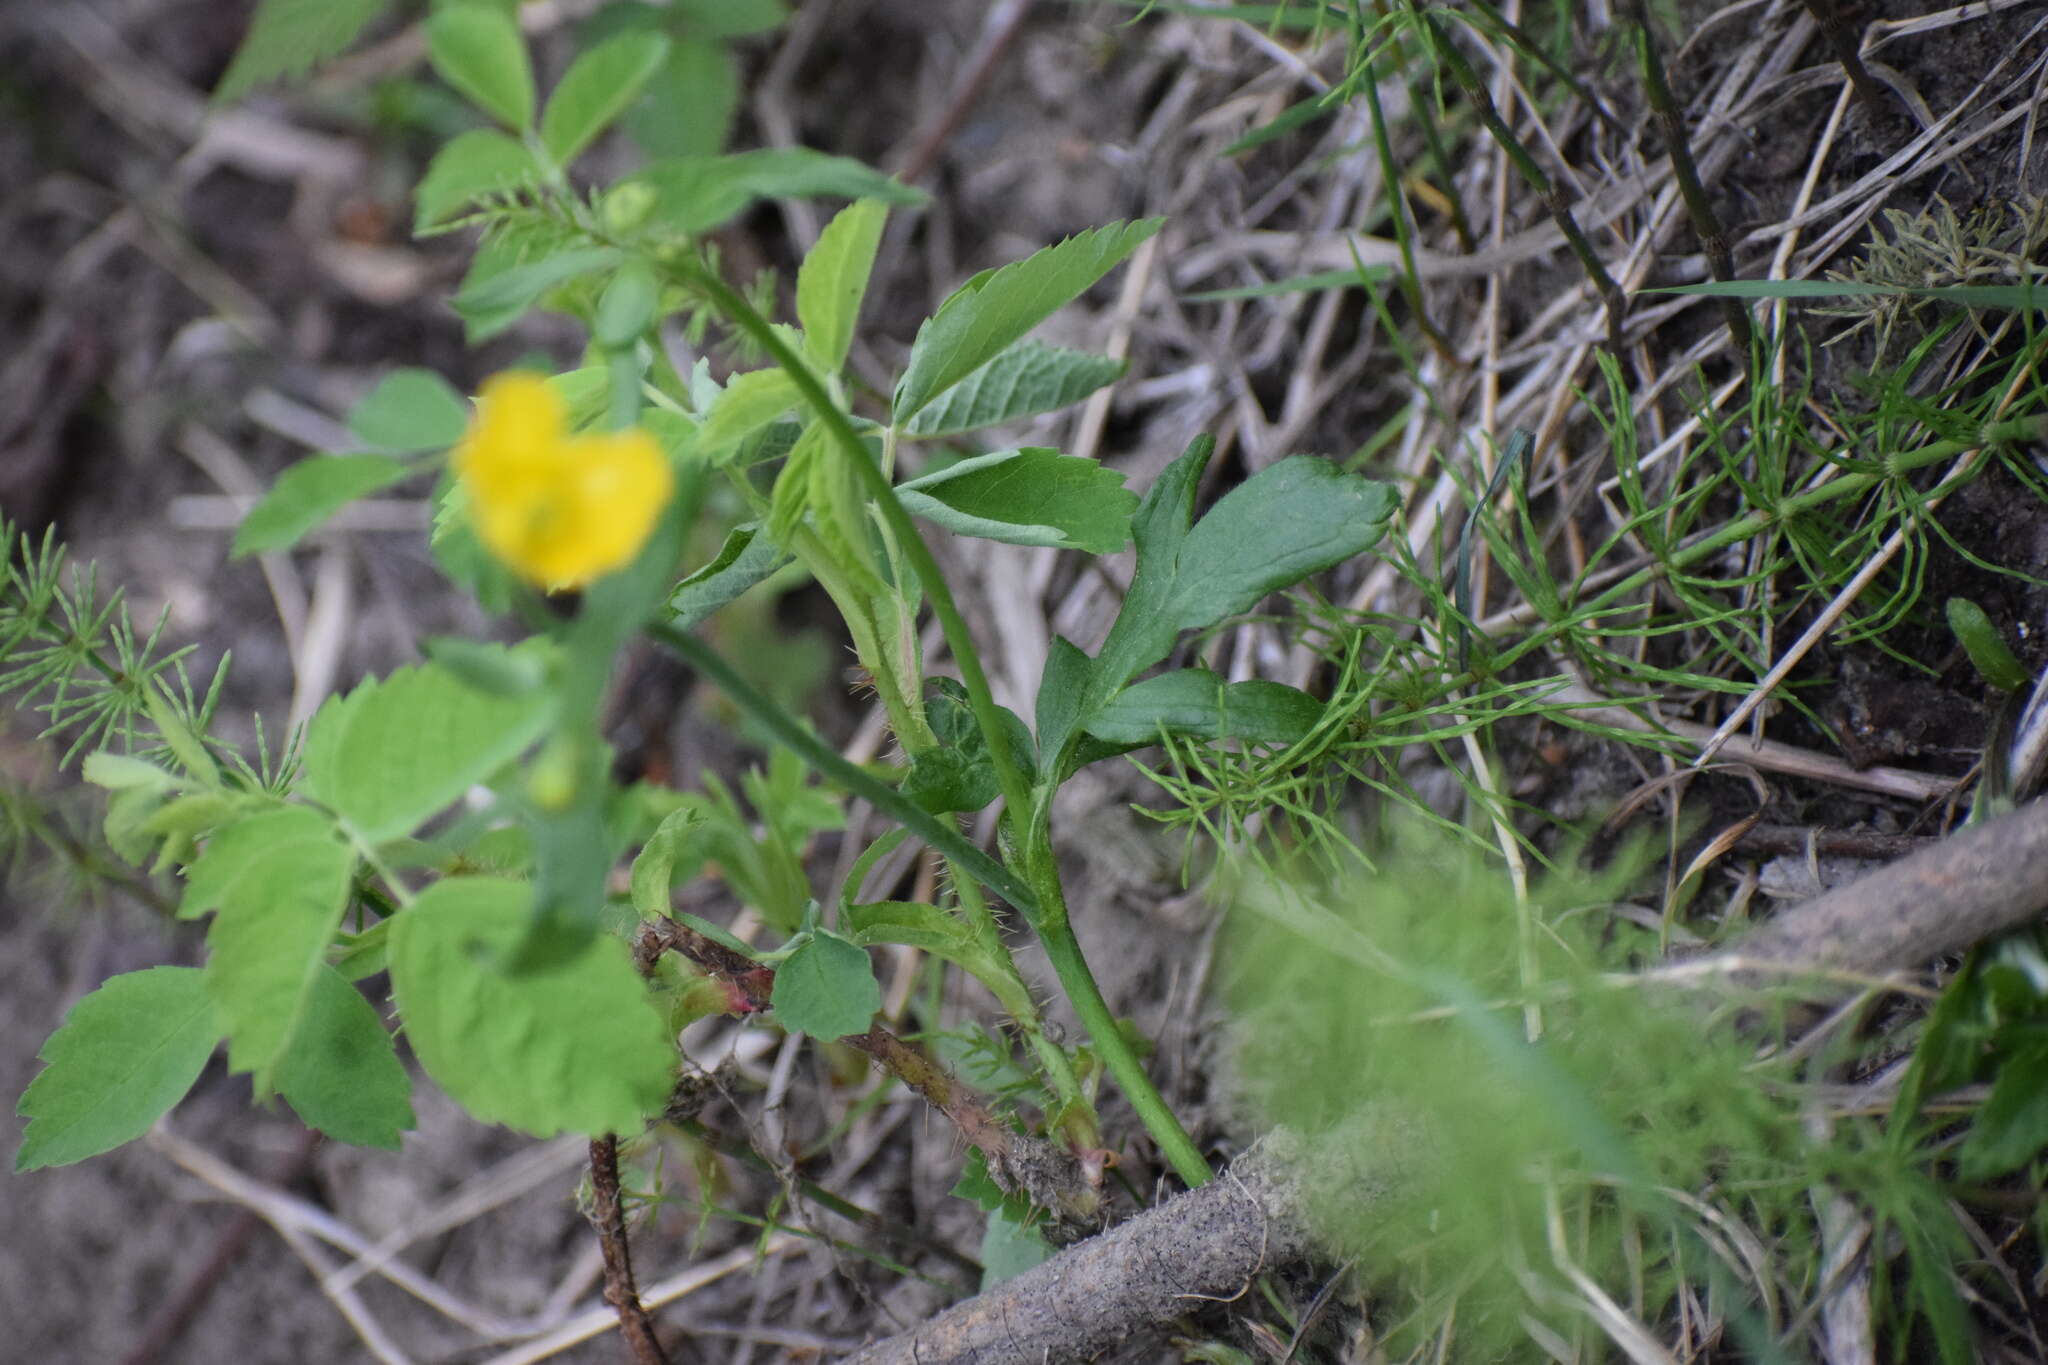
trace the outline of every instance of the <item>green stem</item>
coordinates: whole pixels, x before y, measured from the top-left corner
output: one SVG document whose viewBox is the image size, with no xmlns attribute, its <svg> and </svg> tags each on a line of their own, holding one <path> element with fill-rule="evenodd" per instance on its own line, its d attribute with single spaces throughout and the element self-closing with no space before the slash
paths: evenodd
<svg viewBox="0 0 2048 1365">
<path fill-rule="evenodd" d="M 1103 996 L 1071 929 L 1055 863 L 1048 848 L 1035 861 L 1033 882 L 1040 896 L 1040 912 L 1034 923 L 1049 960 L 1079 1020 L 1109 1070 L 1161 1152 L 1185 1184 L 1194 1187 L 1209 1183 L 1215 1173 L 1148 1076 Z"/>
<path fill-rule="evenodd" d="M 691 263 L 678 269 L 686 284 L 697 290 L 784 370 L 877 504 L 928 597 L 957 666 L 1010 812 L 1026 809 L 1029 787 L 1010 757 L 992 693 L 972 638 L 934 557 L 850 421 L 806 363 L 739 293 L 713 274 Z"/>
<path fill-rule="evenodd" d="M 729 698 L 775 738 L 840 787 L 865 800 L 906 827 L 977 880 L 992 889 L 1028 915 L 1036 912 L 1036 900 L 1025 884 L 966 837 L 830 747 L 742 677 L 721 655 L 693 636 L 657 622 L 646 627 L 649 634 L 716 684 Z"/>
</svg>

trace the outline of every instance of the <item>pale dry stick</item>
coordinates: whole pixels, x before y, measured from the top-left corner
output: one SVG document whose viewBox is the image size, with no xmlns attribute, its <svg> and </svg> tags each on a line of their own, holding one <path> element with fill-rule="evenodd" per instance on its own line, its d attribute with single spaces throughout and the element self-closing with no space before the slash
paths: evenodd
<svg viewBox="0 0 2048 1365">
<path fill-rule="evenodd" d="M 749 102 L 769 146 L 786 149 L 800 143 L 788 96 L 798 70 L 813 48 L 834 8 L 830 3 L 799 6 L 776 47 L 775 54 L 755 85 Z M 801 254 L 807 253 L 816 241 L 821 228 L 814 203 L 804 197 L 777 198 L 777 208 Z"/>
<path fill-rule="evenodd" d="M 195 423 L 185 423 L 173 445 L 227 495 L 238 498 L 261 499 L 267 488 L 235 448 L 210 430 Z M 290 556 L 278 550 L 259 554 L 258 562 L 278 615 L 297 682 L 304 645 L 309 607 L 306 588 Z"/>
<path fill-rule="evenodd" d="M 345 424 L 322 410 L 289 398 L 271 387 L 253 389 L 242 403 L 242 411 L 257 425 L 315 451 L 345 451 L 355 448 L 360 441 Z"/>
<path fill-rule="evenodd" d="M 639 1297 L 650 1313 L 708 1286 L 754 1263 L 759 1258 L 775 1257 L 804 1244 L 805 1238 L 779 1232 L 762 1243 L 744 1245 L 710 1262 L 691 1267 L 643 1289 Z M 584 1312 L 529 1341 L 484 1359 L 479 1365 L 535 1365 L 617 1327 L 617 1318 L 610 1306 L 600 1306 Z"/>
<path fill-rule="evenodd" d="M 1972 0 L 1967 4 L 1926 15 L 1893 20 L 1876 20 L 1867 25 L 1864 51 L 1866 55 L 1901 37 L 1913 36 L 1985 18 L 2020 6 L 2036 4 L 2039 0 Z"/>
<path fill-rule="evenodd" d="M 1581 1308 L 1619 1350 L 1637 1365 L 1679 1365 L 1677 1359 L 1657 1341 L 1644 1324 L 1617 1303 L 1576 1263 L 1562 1256 L 1555 1256 L 1556 1265 L 1577 1291 Z"/>
<path fill-rule="evenodd" d="M 1158 259 L 1160 234 L 1155 233 L 1144 241 L 1133 254 L 1127 267 L 1111 317 L 1105 355 L 1120 361 L 1128 358 L 1136 323 Z M 1083 458 L 1095 459 L 1113 400 L 1113 386 L 1107 386 L 1092 393 L 1074 427 L 1071 452 Z"/>
<path fill-rule="evenodd" d="M 288 1228 L 311 1235 L 358 1260 L 374 1251 L 368 1236 L 313 1204 L 245 1174 L 159 1123 L 144 1140 L 153 1148 L 236 1203 L 251 1210 L 281 1232 Z M 552 1329 L 557 1323 L 536 1318 L 509 1319 L 453 1295 L 400 1259 L 379 1267 L 380 1276 L 442 1315 L 489 1341 L 515 1340 Z M 347 1275 L 346 1267 L 336 1267 L 334 1275 Z"/>
<path fill-rule="evenodd" d="M 358 1256 L 333 1276 L 336 1287 L 346 1288 L 381 1270 L 408 1246 L 459 1226 L 581 1166 L 587 1158 L 587 1142 L 581 1136 L 572 1136 L 525 1149 L 477 1173 L 412 1220 L 383 1237 L 364 1255 Z"/>
<path fill-rule="evenodd" d="M 333 691 L 345 645 L 356 622 L 354 554 L 347 540 L 331 537 L 319 551 L 312 592 L 300 648 L 293 655 L 294 686 L 288 713 L 288 726 L 294 728 L 309 720 Z"/>
<path fill-rule="evenodd" d="M 328 1278 L 336 1267 L 312 1238 L 298 1228 L 273 1222 L 273 1227 L 283 1241 L 302 1261 L 369 1353 L 384 1365 L 411 1365 L 410 1358 L 353 1290 L 337 1290 L 329 1287 Z"/>
<path fill-rule="evenodd" d="M 1920 802 L 1933 802 L 1953 794 L 1957 782 L 1911 770 L 1879 765 L 1859 770 L 1842 760 L 1780 742 L 1737 736 L 1724 745 L 1729 760 L 1743 762 L 1765 770 Z M 1576 681 L 1549 695 L 1550 700 L 1564 703 L 1577 713 L 1597 716 L 1601 724 L 1694 744 L 1702 742 L 1712 733 L 1706 725 L 1674 719 L 1652 722 L 1634 711 L 1629 701 L 1601 696 Z"/>
<path fill-rule="evenodd" d="M 1860 233 L 1896 189 L 1936 169 L 2023 117 L 2032 122 L 2035 114 L 2035 102 L 2029 98 L 1975 130 L 1943 145 L 1938 155 L 1902 170 L 1900 174 L 1874 186 L 1858 205 L 1856 211 L 1839 220 L 1805 252 L 1798 270 L 1802 276 L 1811 274 L 1841 249 L 1853 235 Z M 2015 48 L 2006 54 L 1980 84 L 1939 123 L 1961 122 L 1961 114 L 1984 97 L 1990 82 L 2023 48 Z M 1994 103 L 2004 99 L 2048 63 L 2048 53 L 1987 101 Z"/>
<path fill-rule="evenodd" d="M 425 500 L 401 498 L 365 498 L 350 504 L 323 523 L 320 533 L 420 533 L 432 529 L 432 514 Z M 260 498 L 219 494 L 185 494 L 172 497 L 165 507 L 166 523 L 182 531 L 235 532 Z"/>
</svg>

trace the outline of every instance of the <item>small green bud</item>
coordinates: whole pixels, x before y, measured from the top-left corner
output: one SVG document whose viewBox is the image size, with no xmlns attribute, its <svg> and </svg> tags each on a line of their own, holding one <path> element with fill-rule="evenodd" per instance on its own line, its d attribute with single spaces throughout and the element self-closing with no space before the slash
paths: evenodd
<svg viewBox="0 0 2048 1365">
<path fill-rule="evenodd" d="M 601 214 L 608 231 L 620 234 L 629 233 L 644 225 L 651 216 L 657 201 L 656 191 L 644 182 L 629 181 L 612 187 L 603 197 Z"/>
<path fill-rule="evenodd" d="M 2028 683 L 2028 676 L 1985 611 L 1974 602 L 1964 598 L 1952 597 L 1946 603 L 1947 620 L 1952 630 L 1965 649 L 1973 665 L 1991 686 L 2007 692 L 2017 691 Z"/>
</svg>

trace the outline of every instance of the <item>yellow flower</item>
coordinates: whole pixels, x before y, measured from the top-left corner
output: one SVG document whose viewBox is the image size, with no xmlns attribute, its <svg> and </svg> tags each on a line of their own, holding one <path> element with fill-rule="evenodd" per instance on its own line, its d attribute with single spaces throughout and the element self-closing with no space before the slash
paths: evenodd
<svg viewBox="0 0 2048 1365">
<path fill-rule="evenodd" d="M 673 472 L 654 439 L 641 428 L 599 434 L 571 435 L 565 401 L 541 374 L 514 371 L 498 375 L 483 385 L 472 426 L 454 452 L 454 469 L 467 497 L 471 520 L 486 547 L 519 575 L 550 591 L 579 587 L 631 561 L 644 545 L 673 490 Z"/>
</svg>

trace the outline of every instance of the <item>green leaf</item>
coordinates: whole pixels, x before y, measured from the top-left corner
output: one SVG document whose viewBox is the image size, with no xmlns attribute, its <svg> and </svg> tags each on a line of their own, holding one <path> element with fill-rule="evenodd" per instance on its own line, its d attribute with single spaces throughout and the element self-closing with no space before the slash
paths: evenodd
<svg viewBox="0 0 2048 1365">
<path fill-rule="evenodd" d="M 353 408 L 348 417 L 348 427 L 370 447 L 402 453 L 447 449 L 463 438 L 469 422 L 469 402 L 444 379 L 432 370 L 404 367 L 385 376 L 370 393 Z"/>
<path fill-rule="evenodd" d="M 899 497 L 908 510 L 959 534 L 1014 544 L 1078 549 L 1098 554 L 1117 553 L 1129 543 L 1131 518 L 1139 499 L 1124 488 L 1124 476 L 1093 461 L 1038 446 L 971 457 L 898 486 Z"/>
<path fill-rule="evenodd" d="M 2048 1147 L 2048 1045 L 2037 1044 L 2014 1052 L 2000 1067 L 1990 1095 L 1978 1113 L 1958 1153 L 1959 1174 L 1967 1181 L 1990 1181 L 2034 1162 Z"/>
<path fill-rule="evenodd" d="M 777 969 L 771 1000 L 778 1021 L 788 1030 L 826 1041 L 868 1031 L 883 999 L 866 952 L 848 940 L 825 930 L 818 930 L 803 938 Z"/>
<path fill-rule="evenodd" d="M 658 33 L 624 32 L 593 45 L 576 57 L 553 91 L 541 118 L 540 138 L 558 164 L 567 165 L 625 110 L 669 56 L 669 40 Z"/>
<path fill-rule="evenodd" d="M 620 183 L 645 185 L 655 193 L 653 216 L 666 231 L 686 235 L 700 234 L 725 224 L 760 198 L 808 198 L 828 195 L 854 199 L 875 199 L 895 205 L 922 205 L 927 196 L 851 158 L 830 156 L 804 147 L 772 148 L 718 156 L 677 157 L 658 162 Z"/>
<path fill-rule="evenodd" d="M 408 1042 L 428 1074 L 475 1117 L 542 1138 L 566 1131 L 594 1135 L 636 1132 L 665 1105 L 678 1066 L 674 1042 L 622 942 L 602 934 L 589 939 L 580 954 L 546 969 L 509 976 L 496 968 L 517 946 L 527 926 L 532 889 L 524 883 L 486 878 L 450 878 L 433 885 L 394 918 L 389 947 L 391 980 Z"/>
<path fill-rule="evenodd" d="M 1344 471 L 1325 458 L 1292 455 L 1264 469 L 1220 499 L 1187 536 L 1176 558 L 1172 587 L 1163 604 L 1164 614 L 1178 631 L 1199 630 L 1254 607 L 1262 598 L 1366 550 L 1380 540 L 1400 501 L 1393 488 Z"/>
<path fill-rule="evenodd" d="M 323 966 L 313 975 L 308 1012 L 303 1025 L 278 1070 L 278 1089 L 303 1121 L 338 1141 L 388 1149 L 399 1148 L 401 1132 L 415 1125 L 409 1098 L 410 1081 L 377 1010 L 335 969 Z"/>
<path fill-rule="evenodd" d="M 1000 979 L 1004 969 L 959 918 L 933 905 L 916 902 L 885 901 L 847 906 L 842 922 L 853 942 L 864 948 L 886 944 L 900 944 L 914 947 L 980 976 Z"/>
<path fill-rule="evenodd" d="M 707 855 L 698 834 L 705 822 L 704 810 L 694 805 L 680 807 L 664 817 L 633 862 L 630 877 L 630 900 L 644 920 L 669 916 L 673 909 L 670 899 L 679 861 L 691 874 Z"/>
<path fill-rule="evenodd" d="M 1643 289 L 1641 293 L 1666 293 L 1718 297 L 1785 299 L 1886 296 L 1926 298 L 1970 306 L 2032 311 L 2048 311 L 2048 292 L 2029 285 L 1972 285 L 1929 287 L 1915 287 L 1848 281 L 1782 280 L 1735 280 Z"/>
<path fill-rule="evenodd" d="M 208 934 L 207 987 L 218 1006 L 232 1070 L 252 1073 L 260 1095 L 274 1088 L 276 1072 L 310 1008 L 314 976 L 324 968 L 326 951 L 337 933 L 348 899 L 355 856 L 326 815 L 306 806 L 283 806 L 241 819 L 213 838 L 189 871 L 181 918 L 218 911 Z"/>
<path fill-rule="evenodd" d="M 426 232 L 479 199 L 537 183 L 543 174 L 529 150 L 519 141 L 493 129 L 473 129 L 455 136 L 434 155 L 415 189 L 415 233 Z"/>
<path fill-rule="evenodd" d="M 2019 663 L 2001 633 L 1981 606 L 1966 598 L 1952 597 L 1947 600 L 1945 610 L 1950 628 L 1964 648 L 1973 665 L 1986 682 L 2003 691 L 2012 692 L 2026 686 L 2031 677 Z"/>
<path fill-rule="evenodd" d="M 748 523 L 730 531 L 718 555 L 709 563 L 681 580 L 668 601 L 675 629 L 690 630 L 735 599 L 773 575 L 793 559 L 755 523 Z"/>
<path fill-rule="evenodd" d="M 796 310 L 813 363 L 828 373 L 836 373 L 845 363 L 889 208 L 879 200 L 861 199 L 845 207 L 828 223 L 800 266 L 796 286 Z"/>
<path fill-rule="evenodd" d="M 429 57 L 440 76 L 485 112 L 516 130 L 530 130 L 534 116 L 535 84 L 525 44 L 514 17 L 502 6 L 465 0 L 439 6 L 426 21 Z"/>
<path fill-rule="evenodd" d="M 389 7 L 389 0 L 262 0 L 239 49 L 212 95 L 217 104 L 235 100 L 253 88 L 274 78 L 299 76 L 321 60 L 344 51 L 373 19 Z"/>
<path fill-rule="evenodd" d="M 1311 96 L 1290 106 L 1268 122 L 1241 137 L 1218 154 L 1223 157 L 1235 156 L 1326 118 L 1343 107 L 1343 99 L 1334 97 L 1338 92 L 1326 91 Z"/>
<path fill-rule="evenodd" d="M 778 367 L 743 372 L 732 376 L 721 396 L 711 407 L 699 432 L 699 448 L 715 459 L 730 459 L 744 438 L 767 427 L 802 401 L 790 374 Z"/>
<path fill-rule="evenodd" d="M 906 426 L 905 435 L 921 438 L 953 435 L 1063 408 L 1123 376 L 1127 362 L 1102 355 L 1025 340 L 1003 351 L 917 413 Z"/>
<path fill-rule="evenodd" d="M 1210 740 L 1233 739 L 1280 746 L 1296 744 L 1308 735 L 1323 716 L 1323 703 L 1304 691 L 1261 679 L 1228 684 L 1218 675 L 1202 668 L 1172 671 L 1127 687 L 1087 719 L 1086 733 L 1110 744 L 1140 746 L 1157 742 L 1162 733 Z"/>
<path fill-rule="evenodd" d="M 1057 1253 L 1034 1224 L 1018 1219 L 1007 1201 L 990 1212 L 980 1252 L 983 1271 L 981 1288 L 985 1292 L 991 1287 L 1025 1272 L 1050 1259 Z"/>
<path fill-rule="evenodd" d="M 1097 659 L 1090 661 L 1071 645 L 1051 651 L 1039 701 L 1041 761 L 1051 776 L 1059 766 L 1076 726 L 1138 674 L 1166 656 L 1179 633 L 1163 608 L 1173 584 L 1174 565 L 1190 528 L 1198 484 L 1215 448 L 1212 437 L 1200 436 L 1156 479 L 1131 520 L 1137 562 L 1130 589 Z M 1053 688 L 1055 667 L 1061 672 Z"/>
<path fill-rule="evenodd" d="M 901 790 L 931 813 L 980 810 L 1000 795 L 1000 786 L 985 738 L 973 714 L 964 687 L 954 679 L 935 679 L 936 694 L 927 702 L 926 717 L 941 745 L 916 754 Z M 999 705 L 997 712 L 1012 763 L 1020 770 L 1029 771 L 1035 764 L 1032 738 L 1020 718 Z"/>
<path fill-rule="evenodd" d="M 623 117 L 621 125 L 648 158 L 716 155 L 725 149 L 741 94 L 733 57 L 722 42 L 684 39 L 673 42 L 664 65 L 646 85 L 638 102 Z"/>
<path fill-rule="evenodd" d="M 482 642 L 463 637 L 431 637 L 423 643 L 428 658 L 467 687 L 487 695 L 509 699 L 522 699 L 548 686 L 551 677 L 552 643 L 533 639 L 510 651 L 500 644 Z"/>
<path fill-rule="evenodd" d="M 245 516 L 232 542 L 231 557 L 240 558 L 251 554 L 287 549 L 350 502 L 403 480 L 411 471 L 404 462 L 387 455 L 362 453 L 341 455 L 317 455 L 301 461 L 284 471 L 265 495 Z"/>
<path fill-rule="evenodd" d="M 893 421 L 904 425 L 930 402 L 996 356 L 1097 281 L 1158 230 L 1164 220 L 1155 218 L 1133 223 L 1115 223 L 1074 236 L 1011 265 L 976 275 L 949 297 L 919 331 L 893 403 Z"/>
<path fill-rule="evenodd" d="M 468 339 L 474 344 L 504 332 L 552 289 L 582 275 L 613 267 L 620 257 L 614 248 L 597 247 L 556 252 L 529 264 L 514 267 L 465 285 L 451 303 L 457 313 L 465 320 Z"/>
<path fill-rule="evenodd" d="M 142 1135 L 188 1093 L 220 1038 L 215 1009 L 198 969 L 164 966 L 114 976 L 77 1002 L 38 1053 L 45 1065 L 20 1098 L 17 1112 L 30 1120 L 15 1162 L 16 1173 L 75 1162 L 108 1151 Z"/>
<path fill-rule="evenodd" d="M 635 258 L 626 261 L 601 293 L 591 329 L 592 341 L 599 347 L 612 353 L 625 352 L 623 356 L 615 355 L 614 363 L 624 365 L 627 384 L 637 386 L 639 369 L 631 357 L 632 347 L 655 321 L 661 295 L 661 286 L 652 268 L 643 260 Z M 657 409 L 663 417 L 673 417 L 664 409 Z"/>
<path fill-rule="evenodd" d="M 429 664 L 395 671 L 383 681 L 366 681 L 344 697 L 330 698 L 310 722 L 304 757 L 304 791 L 336 812 L 358 839 L 369 846 L 405 834 L 516 756 L 541 734 L 552 714 L 552 696 L 544 691 L 511 697 L 490 695 L 468 686 L 442 666 Z"/>
</svg>

